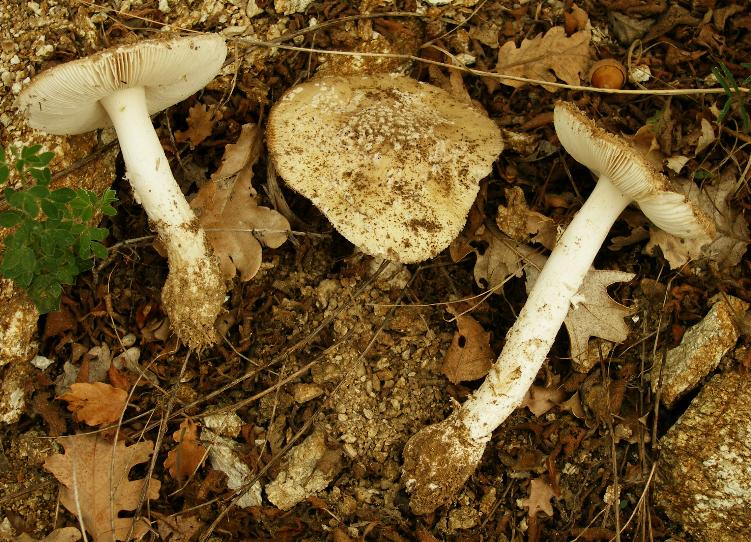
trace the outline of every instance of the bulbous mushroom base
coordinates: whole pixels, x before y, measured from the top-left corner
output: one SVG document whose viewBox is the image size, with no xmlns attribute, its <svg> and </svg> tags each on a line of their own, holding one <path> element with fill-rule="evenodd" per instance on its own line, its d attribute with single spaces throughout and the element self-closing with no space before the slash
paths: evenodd
<svg viewBox="0 0 751 542">
<path fill-rule="evenodd" d="M 440 506 L 450 502 L 479 464 L 489 437 L 479 440 L 472 438 L 465 424 L 455 414 L 441 422 L 424 428 L 410 438 L 403 451 L 404 462 L 402 480 L 407 490 L 411 493 L 410 506 L 413 512 L 418 515 L 429 514 Z"/>
<path fill-rule="evenodd" d="M 174 260 L 170 258 L 170 271 L 162 291 L 162 301 L 164 309 L 170 319 L 171 328 L 186 346 L 199 351 L 216 343 L 218 338 L 214 325 L 225 298 L 225 289 L 224 280 L 219 270 L 218 262 L 213 257 L 202 266 L 194 265 L 174 265 Z"/>
</svg>

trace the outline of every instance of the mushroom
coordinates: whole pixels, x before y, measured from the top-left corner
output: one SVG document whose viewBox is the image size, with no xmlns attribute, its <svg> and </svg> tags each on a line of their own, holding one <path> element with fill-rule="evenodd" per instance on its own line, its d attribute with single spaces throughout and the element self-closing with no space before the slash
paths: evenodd
<svg viewBox="0 0 751 542">
<path fill-rule="evenodd" d="M 114 125 L 135 199 L 143 206 L 167 251 L 170 271 L 162 292 L 162 299 L 174 330 L 189 347 L 200 349 L 215 342 L 216 336 L 213 326 L 224 299 L 225 285 L 218 264 L 194 215 L 171 172 L 169 164 L 150 119 L 151 115 L 181 101 L 205 86 L 219 71 L 226 56 L 226 44 L 221 36 L 208 34 L 166 39 L 155 39 L 108 49 L 85 58 L 59 65 L 40 74 L 20 94 L 17 102 L 32 127 L 54 134 L 70 135 Z"/>
<path fill-rule="evenodd" d="M 404 263 L 423 261 L 438 254 L 460 233 L 479 188 L 479 181 L 490 173 L 492 164 L 504 147 L 499 129 L 482 111 L 438 88 L 400 75 L 324 77 L 301 84 L 288 91 L 270 111 L 267 129 L 267 144 L 274 165 L 287 184 L 314 203 L 341 234 L 368 254 Z"/>
<path fill-rule="evenodd" d="M 535 283 L 519 316 L 507 334 L 503 350 L 479 389 L 446 420 L 422 429 L 409 440 L 405 448 L 403 480 L 412 494 L 410 504 L 416 514 L 426 514 L 447 502 L 474 471 L 493 432 L 522 401 L 525 394 L 533 382 L 568 312 L 571 300 L 578 290 L 610 228 L 627 205 L 635 201 L 653 223 L 669 233 L 685 238 L 698 238 L 711 235 L 713 227 L 703 215 L 688 202 L 684 196 L 670 190 L 667 179 L 653 168 L 643 157 L 620 138 L 599 128 L 572 104 L 558 103 L 555 108 L 554 123 L 561 144 L 579 162 L 587 166 L 598 178 L 597 185 L 558 241 Z"/>
</svg>

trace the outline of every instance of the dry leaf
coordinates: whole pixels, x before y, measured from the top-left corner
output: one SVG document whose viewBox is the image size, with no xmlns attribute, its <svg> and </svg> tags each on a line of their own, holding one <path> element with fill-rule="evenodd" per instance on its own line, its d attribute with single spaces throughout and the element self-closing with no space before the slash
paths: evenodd
<svg viewBox="0 0 751 542">
<path fill-rule="evenodd" d="M 537 242 L 550 250 L 555 245 L 557 230 L 555 223 L 552 219 L 538 212 L 530 210 L 527 206 L 523 191 L 520 187 L 515 186 L 510 189 L 505 190 L 508 206 L 499 206 L 497 213 L 496 223 L 501 231 L 505 233 L 515 240 L 521 242 Z"/>
<path fill-rule="evenodd" d="M 580 289 L 572 302 L 572 306 L 564 322 L 570 338 L 572 364 L 578 372 L 588 372 L 598 358 L 589 355 L 589 338 L 594 336 L 617 343 L 624 341 L 628 336 L 629 328 L 623 319 L 633 313 L 633 309 L 619 304 L 610 297 L 606 288 L 616 282 L 624 282 L 632 280 L 635 274 L 617 271 L 597 270 L 593 268 L 588 272 Z"/>
<path fill-rule="evenodd" d="M 189 115 L 187 119 L 188 129 L 185 131 L 178 131 L 174 133 L 176 142 L 183 142 L 188 141 L 192 147 L 197 146 L 210 136 L 216 122 L 222 118 L 221 113 L 217 110 L 216 106 L 210 106 L 203 104 L 198 104 L 193 106 L 189 110 Z"/>
<path fill-rule="evenodd" d="M 96 434 L 88 435 L 83 434 L 59 439 L 65 450 L 65 454 L 56 454 L 46 459 L 44 466 L 61 482 L 60 501 L 66 509 L 78 517 L 95 542 L 110 542 L 114 540 L 125 540 L 134 519 L 117 517 L 121 511 L 132 511 L 138 505 L 145 480 L 128 480 L 128 474 L 133 467 L 148 460 L 153 450 L 153 442 L 145 441 L 127 446 L 121 441 L 113 445 L 112 440 Z M 156 499 L 159 495 L 160 481 L 150 478 L 146 495 L 146 499 Z M 148 531 L 148 523 L 143 519 L 138 519 L 134 527 L 134 535 L 137 539 Z"/>
<path fill-rule="evenodd" d="M 537 417 L 541 416 L 562 402 L 565 397 L 565 392 L 561 389 L 553 387 L 549 388 L 533 385 L 527 392 L 520 406 L 526 407 Z"/>
<path fill-rule="evenodd" d="M 585 71 L 590 59 L 589 46 L 591 33 L 589 29 L 579 31 L 567 38 L 563 26 L 552 27 L 545 35 L 529 39 L 524 39 L 518 49 L 513 41 L 506 42 L 499 50 L 495 71 L 500 74 L 552 82 L 556 82 L 556 77 L 571 85 L 581 84 L 580 74 Z M 523 87 L 527 83 L 505 79 L 500 79 L 503 84 L 517 88 Z M 545 89 L 554 92 L 557 88 L 543 84 Z"/>
<path fill-rule="evenodd" d="M 490 346 L 490 333 L 485 331 L 481 325 L 472 317 L 467 315 L 458 315 L 456 319 L 458 330 L 454 335 L 452 342 L 446 354 L 440 371 L 454 384 L 461 382 L 476 380 L 485 376 L 489 370 L 495 357 Z"/>
<path fill-rule="evenodd" d="M 198 439 L 197 424 L 191 420 L 187 419 L 180 424 L 180 429 L 173 434 L 173 440 L 179 444 L 176 447 L 168 452 L 164 465 L 168 470 L 171 476 L 178 481 L 183 481 L 197 471 L 207 454 L 206 449 L 199 443 Z"/>
<path fill-rule="evenodd" d="M 528 515 L 533 518 L 539 510 L 550 516 L 553 516 L 553 509 L 551 499 L 556 496 L 550 485 L 542 478 L 531 479 L 530 486 L 530 493 L 528 498 L 522 500 L 522 506 L 528 509 Z"/>
<path fill-rule="evenodd" d="M 178 515 L 176 516 L 160 518 L 157 522 L 158 527 L 157 530 L 162 540 L 169 540 L 169 542 L 189 542 L 204 524 L 197 516 L 191 516 Z"/>
<path fill-rule="evenodd" d="M 128 394 L 126 391 L 101 382 L 93 383 L 75 383 L 71 385 L 71 391 L 57 398 L 68 402 L 68 410 L 72 412 L 76 421 L 82 421 L 91 426 L 117 421 L 125 408 Z"/>
<path fill-rule="evenodd" d="M 77 528 L 73 527 L 56 528 L 48 535 L 42 539 L 37 540 L 25 533 L 22 534 L 15 538 L 15 542 L 74 542 L 81 539 L 81 533 Z"/>
<path fill-rule="evenodd" d="M 537 264 L 537 253 L 527 245 L 515 241 L 485 227 L 478 236 L 477 241 L 483 241 L 488 245 L 483 249 L 475 249 L 477 257 L 474 269 L 474 277 L 479 286 L 492 289 L 500 287 L 510 276 L 521 277 L 523 270 Z"/>
<path fill-rule="evenodd" d="M 290 225 L 282 215 L 271 209 L 257 205 L 256 193 L 252 186 L 252 168 L 261 153 L 262 133 L 258 126 L 248 124 L 243 126 L 238 143 L 227 145 L 221 166 L 212 177 L 211 182 L 203 186 L 191 203 L 213 249 L 219 260 L 224 277 L 230 281 L 239 271 L 241 281 L 247 281 L 257 273 L 261 263 L 261 243 L 272 248 L 277 248 L 286 240 Z"/>
</svg>

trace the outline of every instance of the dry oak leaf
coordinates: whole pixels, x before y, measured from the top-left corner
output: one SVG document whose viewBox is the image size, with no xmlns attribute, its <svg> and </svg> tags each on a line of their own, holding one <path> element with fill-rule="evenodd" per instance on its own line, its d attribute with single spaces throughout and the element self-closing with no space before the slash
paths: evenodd
<svg viewBox="0 0 751 542">
<path fill-rule="evenodd" d="M 456 320 L 458 329 L 455 333 L 451 344 L 447 351 L 440 371 L 454 384 L 461 382 L 476 380 L 484 377 L 489 370 L 495 357 L 490 346 L 490 333 L 485 331 L 481 325 L 472 317 L 467 315 L 457 315 Z"/>
<path fill-rule="evenodd" d="M 37 540 L 25 533 L 22 534 L 15 538 L 15 542 L 74 542 L 81 539 L 81 533 L 77 528 L 73 527 L 56 528 L 42 539 Z"/>
<path fill-rule="evenodd" d="M 608 294 L 607 287 L 617 282 L 628 282 L 636 276 L 632 273 L 618 271 L 598 270 L 592 268 L 587 274 L 575 298 L 564 322 L 570 339 L 571 356 L 574 369 L 579 372 L 589 372 L 598 357 L 590 355 L 589 340 L 593 336 L 617 343 L 623 342 L 628 336 L 629 328 L 623 319 L 633 313 L 633 309 L 616 302 Z"/>
<path fill-rule="evenodd" d="M 541 416 L 557 405 L 563 402 L 566 394 L 564 390 L 554 387 L 547 388 L 535 385 L 533 385 L 526 393 L 520 407 L 526 407 L 537 417 Z"/>
<path fill-rule="evenodd" d="M 553 509 L 551 500 L 556 494 L 548 483 L 542 478 L 531 479 L 529 497 L 521 501 L 522 506 L 528 509 L 528 513 L 529 517 L 534 517 L 538 511 L 542 511 L 549 516 L 553 516 Z"/>
<path fill-rule="evenodd" d="M 538 212 L 530 210 L 526 203 L 523 191 L 520 187 L 515 186 L 510 189 L 504 190 L 508 205 L 498 207 L 496 218 L 496 223 L 499 228 L 513 239 L 520 242 L 536 242 L 542 244 L 545 248 L 552 249 L 556 241 L 557 229 L 554 220 Z"/>
<path fill-rule="evenodd" d="M 60 396 L 57 398 L 68 402 L 68 410 L 72 412 L 76 421 L 82 421 L 91 426 L 118 421 L 127 403 L 128 392 L 105 383 L 96 382 L 94 383 L 75 383 L 71 385 L 71 391 Z"/>
<path fill-rule="evenodd" d="M 43 466 L 61 482 L 60 501 L 67 510 L 76 515 L 95 542 L 110 542 L 118 540 L 125 540 L 133 522 L 133 518 L 119 517 L 120 512 L 134 510 L 140 501 L 145 479 L 129 480 L 128 475 L 133 467 L 148 460 L 153 450 L 153 441 L 142 441 L 127 447 L 122 441 L 114 444 L 111 439 L 97 434 L 82 434 L 58 439 L 65 450 L 65 454 L 56 454 L 47 458 Z M 161 482 L 152 478 L 148 480 L 147 499 L 158 499 Z M 133 526 L 133 536 L 138 539 L 148 531 L 148 523 L 141 517 Z"/>
<path fill-rule="evenodd" d="M 496 231 L 484 226 L 476 237 L 476 241 L 484 241 L 484 248 L 476 248 L 477 257 L 474 269 L 474 278 L 479 286 L 492 289 L 499 288 L 508 279 L 513 276 L 520 277 L 525 269 L 529 269 L 530 265 L 538 265 L 537 257 L 544 258 L 533 249 L 525 244 L 515 241 Z"/>
<path fill-rule="evenodd" d="M 584 72 L 590 60 L 589 44 L 592 32 L 587 28 L 567 37 L 563 26 L 552 27 L 546 34 L 530 39 L 524 39 L 518 49 L 513 41 L 506 42 L 499 50 L 495 72 L 504 75 L 553 82 L 557 81 L 556 77 L 571 85 L 581 84 L 580 74 Z M 525 82 L 506 79 L 500 79 L 503 84 L 517 88 L 524 86 Z M 554 92 L 556 88 L 549 85 L 542 85 L 547 91 Z"/>
<path fill-rule="evenodd" d="M 168 452 L 164 465 L 168 470 L 171 476 L 178 481 L 182 481 L 186 479 L 190 476 L 198 469 L 205 459 L 207 455 L 206 449 L 200 444 L 198 439 L 197 424 L 191 420 L 187 419 L 180 424 L 180 429 L 173 434 L 173 440 L 179 444 L 176 447 Z"/>
<path fill-rule="evenodd" d="M 175 516 L 161 518 L 157 520 L 158 532 L 162 540 L 169 540 L 169 542 L 189 542 L 205 524 L 197 516 L 191 516 L 177 515 Z"/>
<path fill-rule="evenodd" d="M 210 136 L 217 121 L 221 119 L 222 115 L 214 105 L 210 106 L 203 104 L 199 104 L 192 106 L 189 110 L 189 115 L 187 119 L 188 129 L 185 131 L 179 131 L 175 132 L 175 140 L 178 142 L 189 142 L 192 148 L 197 146 Z"/>
<path fill-rule="evenodd" d="M 290 229 L 289 223 L 280 213 L 257 204 L 256 193 L 252 186 L 252 167 L 259 157 L 262 146 L 262 132 L 257 125 L 246 124 L 242 128 L 241 135 L 236 143 L 227 145 L 219 170 L 212 175 L 211 181 L 202 187 L 191 203 L 191 207 L 196 211 L 201 225 L 206 231 L 207 238 L 219 260 L 225 279 L 230 280 L 239 272 L 241 281 L 250 280 L 259 270 L 261 263 L 261 243 L 271 248 L 278 248 L 287 238 L 287 233 Z"/>
</svg>

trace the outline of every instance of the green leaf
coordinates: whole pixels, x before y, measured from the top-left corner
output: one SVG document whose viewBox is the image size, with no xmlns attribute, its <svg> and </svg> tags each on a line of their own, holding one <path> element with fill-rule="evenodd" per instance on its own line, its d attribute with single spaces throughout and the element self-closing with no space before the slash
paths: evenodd
<svg viewBox="0 0 751 542">
<path fill-rule="evenodd" d="M 40 185 L 46 186 L 51 182 L 52 176 L 48 168 L 40 169 L 35 168 L 33 169 L 29 169 L 28 172 L 35 181 Z"/>
<path fill-rule="evenodd" d="M 90 228 L 90 235 L 92 240 L 98 241 L 102 241 L 107 237 L 109 233 L 108 229 L 104 228 Z"/>
<path fill-rule="evenodd" d="M 95 256 L 100 259 L 106 259 L 108 255 L 108 249 L 100 243 L 93 240 L 90 245 L 92 251 Z"/>
<path fill-rule="evenodd" d="M 27 147 L 22 148 L 21 153 L 21 157 L 24 161 L 34 157 L 42 149 L 42 145 L 38 144 Z"/>
<path fill-rule="evenodd" d="M 74 190 L 69 188 L 61 188 L 50 191 L 49 198 L 53 201 L 64 204 L 69 202 L 74 199 L 76 195 Z"/>
<path fill-rule="evenodd" d="M 4 163 L 0 163 L 0 184 L 4 184 L 8 180 L 10 172 L 9 166 L 8 165 Z"/>
<path fill-rule="evenodd" d="M 36 185 L 29 188 L 26 192 L 34 197 L 39 199 L 43 199 L 48 197 L 50 193 L 49 189 L 45 186 L 41 185 Z"/>
<path fill-rule="evenodd" d="M 35 198 L 27 192 L 23 191 L 16 191 L 12 189 L 6 189 L 5 194 L 9 205 L 16 209 L 23 211 L 32 217 L 36 217 L 39 212 L 39 208 Z"/>
<path fill-rule="evenodd" d="M 24 215 L 19 211 L 8 211 L 0 212 L 0 226 L 6 228 L 15 226 L 23 221 Z"/>
<path fill-rule="evenodd" d="M 54 220 L 58 220 L 62 217 L 63 211 L 60 204 L 57 203 L 48 199 L 44 199 L 39 202 L 42 210 L 48 218 Z"/>
<path fill-rule="evenodd" d="M 41 315 L 53 311 L 59 310 L 62 291 L 61 285 L 57 282 L 53 276 L 45 275 L 46 276 L 37 277 L 28 288 L 29 295 L 34 302 Z"/>
</svg>

